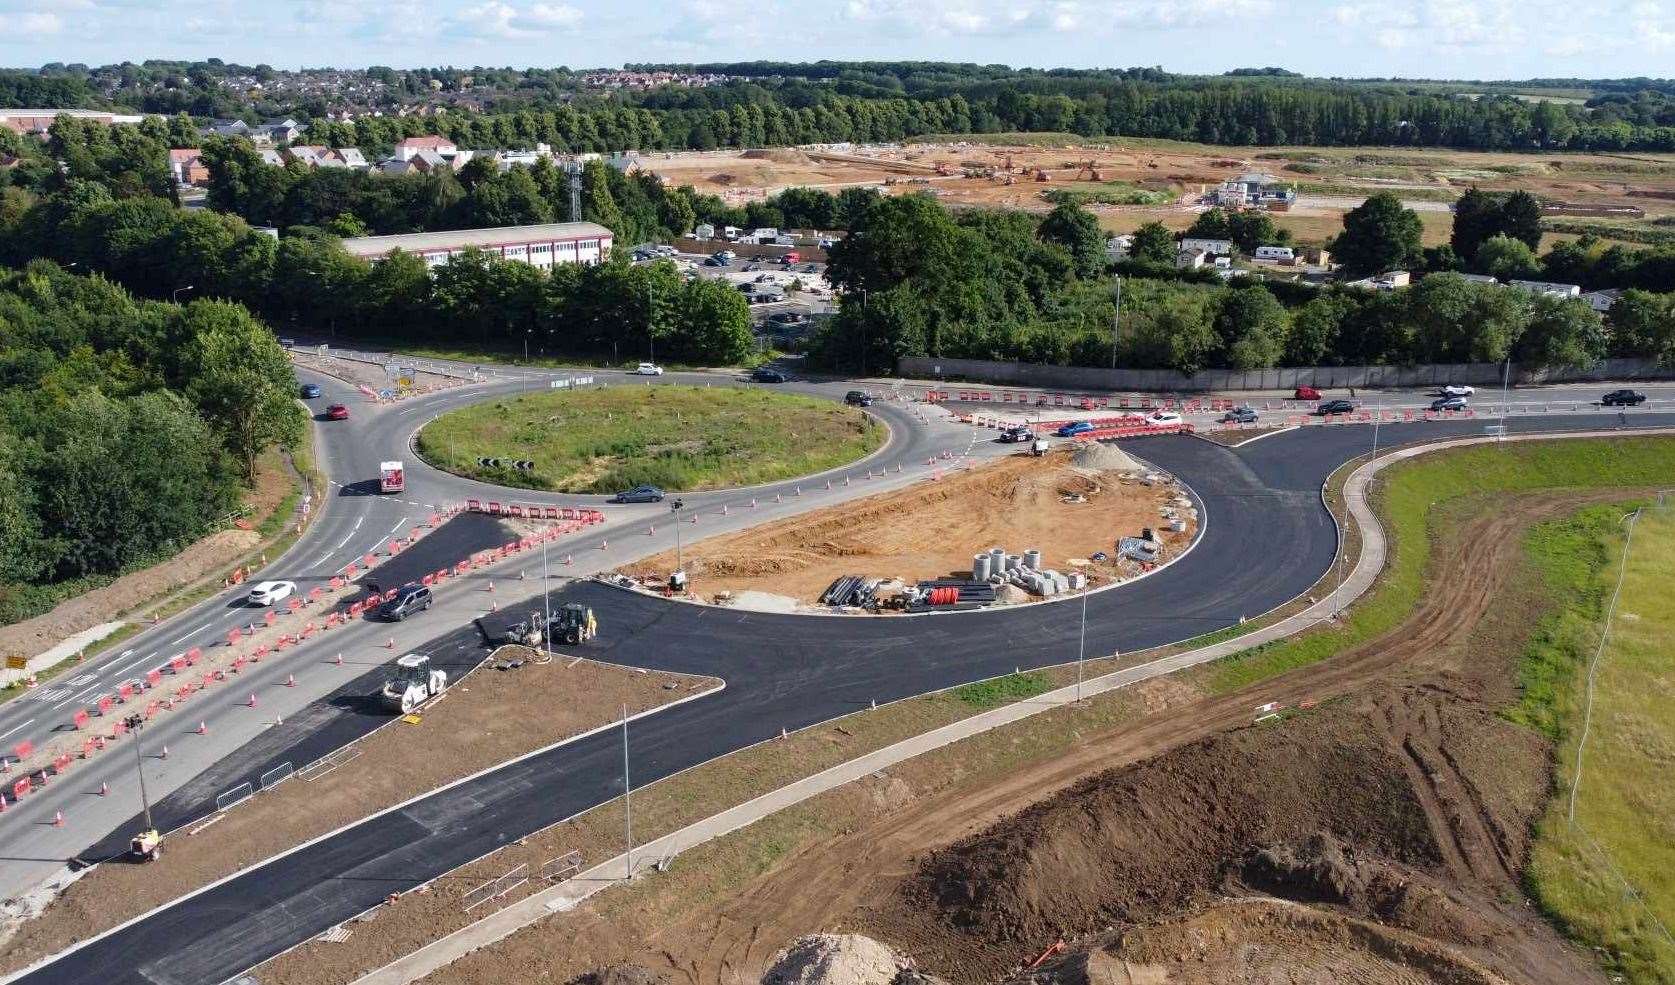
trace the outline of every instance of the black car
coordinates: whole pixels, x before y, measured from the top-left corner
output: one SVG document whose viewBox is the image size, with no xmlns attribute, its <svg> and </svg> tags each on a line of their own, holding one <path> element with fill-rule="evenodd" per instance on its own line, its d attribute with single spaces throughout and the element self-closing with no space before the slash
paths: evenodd
<svg viewBox="0 0 1675 985">
<path fill-rule="evenodd" d="M 1224 423 L 1238 423 L 1243 424 L 1256 423 L 1259 417 L 1255 410 L 1247 406 L 1241 406 L 1226 411 L 1219 420 Z"/>
<path fill-rule="evenodd" d="M 863 391 L 854 390 L 846 392 L 845 399 L 846 404 L 864 407 L 871 406 L 874 401 L 872 397 Z"/>
<path fill-rule="evenodd" d="M 403 621 L 411 614 L 429 609 L 433 601 L 431 589 L 423 585 L 411 583 L 397 589 L 395 597 L 382 605 L 379 610 L 380 616 L 387 621 Z"/>
<path fill-rule="evenodd" d="M 1459 396 L 1446 396 L 1435 399 L 1430 405 L 1430 411 L 1455 411 L 1467 409 L 1468 405 L 1466 398 Z"/>
<path fill-rule="evenodd" d="M 1035 440 L 1035 435 L 1031 428 L 1024 426 L 1016 426 L 1005 429 L 999 437 L 1000 442 L 1005 443 L 1031 442 Z"/>
<path fill-rule="evenodd" d="M 789 377 L 782 371 L 768 367 L 761 367 L 752 372 L 751 379 L 756 382 L 767 383 L 783 383 L 788 381 Z"/>
<path fill-rule="evenodd" d="M 1600 402 L 1602 406 L 1634 406 L 1644 403 L 1647 398 L 1645 394 L 1631 389 L 1620 389 L 1607 393 L 1602 397 Z"/>
<path fill-rule="evenodd" d="M 788 311 L 786 312 L 779 312 L 769 316 L 767 320 L 770 324 L 781 327 L 791 327 L 801 325 L 807 322 L 807 316 L 800 312 Z"/>
<path fill-rule="evenodd" d="M 650 503 L 661 502 L 664 498 L 664 492 L 658 487 L 649 485 L 640 485 L 617 494 L 612 498 L 612 502 L 623 503 Z"/>
<path fill-rule="evenodd" d="M 1355 406 L 1351 401 L 1343 399 L 1336 399 L 1320 403 L 1313 412 L 1317 416 L 1326 416 L 1349 413 L 1355 411 Z"/>
<path fill-rule="evenodd" d="M 322 388 L 316 384 L 309 383 L 301 385 L 299 393 L 302 399 L 313 399 L 322 396 Z"/>
</svg>

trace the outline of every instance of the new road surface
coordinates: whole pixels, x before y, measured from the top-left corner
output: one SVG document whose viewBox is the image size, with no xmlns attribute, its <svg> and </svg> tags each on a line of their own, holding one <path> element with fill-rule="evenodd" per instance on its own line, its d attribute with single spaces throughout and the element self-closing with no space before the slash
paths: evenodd
<svg viewBox="0 0 1675 985">
<path fill-rule="evenodd" d="M 729 686 L 717 694 L 647 717 L 629 731 L 636 786 L 735 750 L 879 702 L 1073 658 L 1081 607 L 1063 604 L 891 619 L 774 615 L 671 602 L 597 583 L 575 582 L 555 592 L 554 601 L 583 600 L 599 613 L 602 637 L 577 652 L 625 664 L 721 676 Z M 615 735 L 587 739 L 517 762 L 289 853 L 91 941 L 16 979 L 26 982 L 173 985 L 220 982 L 378 902 L 517 838 L 621 794 L 619 748 Z M 1191 487 L 1207 518 L 1197 547 L 1179 561 L 1148 578 L 1090 596 L 1087 652 L 1104 654 L 1165 644 L 1220 629 L 1283 603 L 1308 589 L 1329 566 L 1336 550 L 1336 528 L 1320 502 L 1320 487 L 1334 467 L 1370 449 L 1371 428 L 1335 425 L 1285 432 L 1233 449 L 1188 437 L 1144 438 L 1128 450 L 1178 475 Z M 880 405 L 894 438 L 873 461 L 837 473 L 831 491 L 822 480 L 688 498 L 702 529 L 712 533 L 923 475 L 977 434 L 898 406 Z M 359 432 L 358 459 L 332 459 L 335 479 L 351 487 L 437 407 L 479 399 L 490 386 L 382 411 Z M 636 507 L 564 548 L 598 555 L 597 564 L 665 549 L 667 529 L 648 530 L 659 511 Z M 459 614 L 482 606 L 463 590 L 447 620 L 422 618 L 401 628 L 426 635 L 403 648 L 442 651 L 471 646 Z M 424 470 L 407 454 L 416 506 L 482 493 L 479 485 Z M 1520 414 L 1507 419 L 1513 432 L 1596 428 L 1617 418 L 1581 410 L 1560 415 Z M 363 666 L 322 674 L 323 652 L 317 647 L 290 654 L 318 683 L 307 698 L 344 686 L 381 657 L 362 651 Z M 1384 444 L 1482 432 L 1482 420 L 1390 425 L 1380 429 Z M 68 850 L 32 849 L 39 858 L 66 857 L 119 825 L 132 799 Z M 1669 426 L 1675 414 L 1629 411 L 1630 426 Z M 507 614 L 526 610 L 528 600 L 503 606 Z M 28 851 L 11 842 L 4 853 L 14 858 Z M 349 631 L 381 636 L 382 626 Z"/>
</svg>

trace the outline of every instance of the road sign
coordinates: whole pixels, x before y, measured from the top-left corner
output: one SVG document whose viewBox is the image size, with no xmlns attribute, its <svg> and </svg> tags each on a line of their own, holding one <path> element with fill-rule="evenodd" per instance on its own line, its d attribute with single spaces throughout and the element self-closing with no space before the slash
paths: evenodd
<svg viewBox="0 0 1675 985">
<path fill-rule="evenodd" d="M 27 669 L 28 657 L 20 654 L 11 654 L 7 656 L 7 668 L 17 670 Z"/>
</svg>

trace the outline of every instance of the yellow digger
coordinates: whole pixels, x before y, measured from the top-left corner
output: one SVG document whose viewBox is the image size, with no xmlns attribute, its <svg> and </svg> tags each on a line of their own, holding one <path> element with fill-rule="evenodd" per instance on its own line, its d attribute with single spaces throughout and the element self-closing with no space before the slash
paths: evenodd
<svg viewBox="0 0 1675 985">
<path fill-rule="evenodd" d="M 597 622 L 591 607 L 578 603 L 567 603 L 554 615 L 551 627 L 552 638 L 557 642 L 573 645 L 596 638 L 598 629 Z"/>
</svg>

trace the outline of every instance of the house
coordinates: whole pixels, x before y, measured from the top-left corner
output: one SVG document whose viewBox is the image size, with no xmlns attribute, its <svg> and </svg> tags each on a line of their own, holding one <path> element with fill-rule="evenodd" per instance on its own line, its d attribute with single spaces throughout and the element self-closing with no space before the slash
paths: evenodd
<svg viewBox="0 0 1675 985">
<path fill-rule="evenodd" d="M 1256 248 L 1253 259 L 1260 262 L 1266 262 L 1291 264 L 1296 262 L 1296 254 L 1294 249 L 1288 246 L 1268 245 L 1263 245 Z"/>
<path fill-rule="evenodd" d="M 207 182 L 210 176 L 208 168 L 203 164 L 200 149 L 170 149 L 169 154 L 169 166 L 176 182 L 181 185 L 190 186 L 200 185 Z"/>
<path fill-rule="evenodd" d="M 1115 262 L 1127 259 L 1132 249 L 1134 236 L 1125 234 L 1110 237 L 1106 240 L 1105 251 L 1108 261 Z"/>
<path fill-rule="evenodd" d="M 1499 284 L 1498 279 L 1492 276 L 1479 274 L 1467 273 L 1458 273 L 1457 275 L 1462 279 L 1472 283 Z"/>
<path fill-rule="evenodd" d="M 1608 313 L 1611 308 L 1622 295 L 1623 290 L 1615 288 L 1611 288 L 1584 293 L 1580 295 L 1583 300 L 1587 301 L 1592 309 L 1602 315 Z"/>
<path fill-rule="evenodd" d="M 252 137 L 251 127 L 243 121 L 236 119 L 216 119 L 199 131 L 206 136 L 235 137 Z"/>
<path fill-rule="evenodd" d="M 1301 255 L 1303 261 L 1307 266 L 1325 269 L 1331 267 L 1331 259 L 1329 251 L 1323 248 L 1311 246 L 1303 248 Z"/>
<path fill-rule="evenodd" d="M 1227 240 L 1191 237 L 1186 237 L 1179 242 L 1179 249 L 1183 251 L 1195 251 L 1211 255 L 1232 255 L 1235 249 L 1232 241 Z"/>
<path fill-rule="evenodd" d="M 279 152 L 286 161 L 302 164 L 311 168 L 326 166 L 343 166 L 340 161 L 333 160 L 330 148 L 322 145 L 293 145 Z"/>
<path fill-rule="evenodd" d="M 715 238 L 716 233 L 716 229 L 714 225 L 706 223 L 701 223 L 696 225 L 692 236 L 697 239 L 706 240 Z"/>
<path fill-rule="evenodd" d="M 369 164 L 361 150 L 353 147 L 348 148 L 339 148 L 332 151 L 332 156 L 344 166 L 356 170 L 368 170 Z"/>
<path fill-rule="evenodd" d="M 1282 184 L 1271 174 L 1252 172 L 1223 182 L 1213 195 L 1214 204 L 1224 207 L 1237 208 L 1263 208 L 1281 211 L 1287 210 L 1295 203 L 1296 189 Z"/>
<path fill-rule="evenodd" d="M 270 147 L 258 148 L 258 152 L 263 162 L 268 165 L 282 167 L 286 164 L 286 160 L 280 152 Z"/>
<path fill-rule="evenodd" d="M 1411 282 L 1411 274 L 1403 269 L 1382 273 L 1365 279 L 1349 282 L 1346 286 L 1378 291 L 1389 291 L 1408 286 Z"/>
<path fill-rule="evenodd" d="M 70 117 L 90 120 L 108 125 L 127 124 L 138 124 L 145 118 L 140 115 L 119 114 L 101 111 L 74 109 L 44 109 L 21 108 L 17 109 L 0 109 L 0 126 L 21 134 L 45 135 L 59 117 Z"/>
<path fill-rule="evenodd" d="M 1205 253 L 1200 250 L 1194 250 L 1182 248 L 1177 251 L 1175 265 L 1177 269 L 1190 270 L 1199 270 L 1205 265 Z"/>
<path fill-rule="evenodd" d="M 1511 279 L 1507 283 L 1512 288 L 1539 296 L 1546 296 L 1564 298 L 1578 297 L 1582 294 L 1580 285 Z"/>
<path fill-rule="evenodd" d="M 301 137 L 302 129 L 301 124 L 296 120 L 289 117 L 265 121 L 259 129 L 268 141 L 276 144 L 289 143 L 293 142 Z"/>
<path fill-rule="evenodd" d="M 544 269 L 558 264 L 575 263 L 590 265 L 603 262 L 610 254 L 613 236 L 609 229 L 593 223 L 575 222 L 472 229 L 351 238 L 343 240 L 343 246 L 351 255 L 376 263 L 398 249 L 421 258 L 428 267 L 436 267 L 469 249 L 479 250 L 494 256 L 526 263 Z"/>
<path fill-rule="evenodd" d="M 441 136 L 431 135 L 427 136 L 405 138 L 394 146 L 394 156 L 396 160 L 408 161 L 424 152 L 437 156 L 453 157 L 459 149 L 451 140 Z"/>
</svg>

